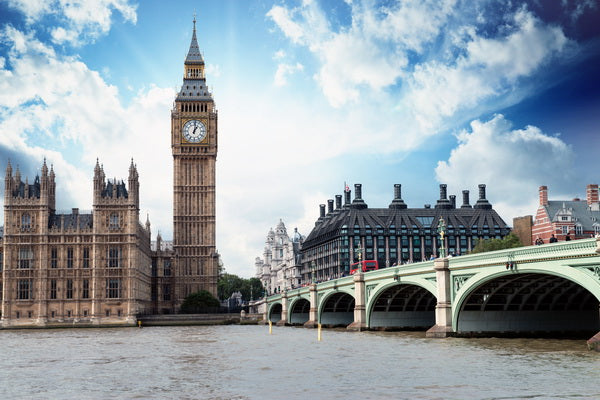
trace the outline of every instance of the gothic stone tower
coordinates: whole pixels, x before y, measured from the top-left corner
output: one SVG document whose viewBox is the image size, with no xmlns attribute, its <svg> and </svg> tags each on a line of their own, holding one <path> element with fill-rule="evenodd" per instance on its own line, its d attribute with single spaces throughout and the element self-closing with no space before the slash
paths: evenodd
<svg viewBox="0 0 600 400">
<path fill-rule="evenodd" d="M 215 169 L 217 150 L 217 112 L 212 96 L 207 87 L 204 72 L 205 65 L 196 38 L 196 21 L 194 17 L 193 33 L 188 53 L 184 63 L 184 75 L 182 87 L 177 95 L 171 115 L 171 139 L 174 164 L 174 250 L 175 285 L 173 293 L 176 302 L 179 306 L 186 296 L 199 290 L 207 290 L 216 296 L 218 255 L 216 251 L 215 228 Z"/>
</svg>

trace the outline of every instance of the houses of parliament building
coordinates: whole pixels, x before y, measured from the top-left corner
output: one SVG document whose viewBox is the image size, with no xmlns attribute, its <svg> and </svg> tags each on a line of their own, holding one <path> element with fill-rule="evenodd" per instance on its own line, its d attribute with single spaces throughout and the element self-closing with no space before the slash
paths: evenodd
<svg viewBox="0 0 600 400">
<path fill-rule="evenodd" d="M 184 65 L 183 83 L 171 111 L 171 142 L 174 172 L 173 242 L 163 241 L 160 235 L 151 243 L 151 222 L 140 223 L 139 175 L 133 159 L 129 168 L 127 181 L 107 180 L 102 166 L 97 162 L 94 169 L 92 210 L 86 213 L 74 207 L 70 213 L 58 213 L 56 209 L 56 174 L 43 160 L 40 174 L 32 179 L 22 177 L 18 168 L 14 172 L 10 161 L 6 168 L 4 191 L 4 226 L 0 230 L 0 275 L 1 327 L 32 326 L 135 324 L 138 315 L 153 313 L 176 313 L 186 295 L 204 289 L 216 295 L 218 257 L 215 240 L 215 170 L 217 150 L 217 110 L 206 84 L 203 59 L 197 42 L 195 20 L 192 39 Z"/>
</svg>

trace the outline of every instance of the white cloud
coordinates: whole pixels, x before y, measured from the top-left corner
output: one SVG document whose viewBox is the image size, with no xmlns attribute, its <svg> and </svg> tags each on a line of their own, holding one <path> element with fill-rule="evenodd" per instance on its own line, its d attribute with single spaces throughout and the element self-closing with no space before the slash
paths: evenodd
<svg viewBox="0 0 600 400">
<path fill-rule="evenodd" d="M 274 6 L 267 14 L 268 17 L 272 18 L 275 22 L 288 38 L 290 38 L 294 43 L 299 43 L 304 35 L 304 31 L 303 27 L 299 24 L 293 21 L 291 16 L 289 10 L 284 7 L 280 6 Z"/>
<path fill-rule="evenodd" d="M 275 60 L 280 60 L 284 58 L 285 58 L 286 54 L 284 50 L 278 50 L 278 51 L 274 53 L 273 58 Z"/>
<path fill-rule="evenodd" d="M 436 169 L 436 177 L 439 182 L 446 183 L 454 190 L 461 190 L 465 188 L 476 188 L 479 183 L 487 184 L 487 197 L 508 224 L 512 224 L 512 217 L 535 213 L 537 194 L 536 188 L 542 185 L 549 185 L 558 191 L 565 190 L 569 185 L 574 159 L 573 149 L 558 137 L 546 134 L 536 127 L 528 126 L 523 129 L 513 129 L 510 122 L 500 114 L 485 122 L 478 120 L 471 122 L 471 131 L 463 131 L 457 135 L 459 144 L 451 153 L 448 161 L 440 161 Z"/>
<path fill-rule="evenodd" d="M 279 86 L 279 87 L 287 85 L 287 77 L 292 74 L 303 71 L 304 67 L 299 62 L 294 65 L 288 64 L 279 64 L 276 72 L 274 78 L 274 82 L 275 86 Z"/>
<path fill-rule="evenodd" d="M 206 76 L 213 78 L 220 77 L 221 75 L 221 70 L 219 65 L 211 64 L 206 64 L 205 68 L 205 72 Z"/>
<path fill-rule="evenodd" d="M 136 5 L 130 4 L 129 0 L 8 0 L 8 5 L 18 10 L 24 14 L 28 23 L 32 26 L 44 16 L 49 15 L 57 17 L 57 23 L 61 25 L 51 29 L 51 35 L 53 42 L 59 44 L 68 43 L 74 45 L 80 45 L 89 41 L 93 41 L 100 36 L 105 35 L 111 28 L 113 11 L 118 11 L 125 20 L 135 24 L 137 20 Z"/>
<path fill-rule="evenodd" d="M 564 51 L 570 44 L 560 27 L 545 24 L 523 6 L 503 16 L 504 25 L 493 34 L 489 34 L 483 9 L 474 11 L 470 2 L 458 2 L 453 0 L 412 2 L 398 0 L 385 6 L 369 1 L 348 3 L 351 9 L 352 23 L 334 30 L 328 22 L 326 13 L 313 1 L 305 1 L 297 8 L 273 7 L 267 15 L 294 44 L 307 47 L 320 61 L 314 76 L 330 105 L 340 108 L 359 103 L 366 104 L 365 99 L 374 100 L 377 109 L 396 107 L 407 131 L 412 131 L 411 143 L 420 144 L 429 136 L 443 131 L 456 122 L 462 122 L 494 109 L 500 105 L 509 106 L 527 96 L 531 88 L 522 84 L 522 79 L 531 76 L 558 54 Z"/>
<path fill-rule="evenodd" d="M 476 114 L 492 109 L 500 103 L 506 106 L 526 96 L 527 87 L 520 86 L 520 79 L 531 75 L 568 45 L 568 41 L 560 28 L 543 24 L 540 20 L 524 9 L 520 9 L 513 17 L 513 25 L 509 27 L 509 33 L 495 38 L 487 38 L 478 36 L 471 30 L 462 31 L 464 41 L 462 45 L 464 52 L 453 62 L 432 61 L 417 65 L 413 74 L 406 77 L 409 88 L 400 102 L 400 106 L 411 110 L 422 131 L 428 134 L 433 134 L 442 127 L 445 121 L 450 120 L 460 112 L 472 111 Z"/>
<path fill-rule="evenodd" d="M 52 8 L 52 1 L 44 0 L 6 0 L 9 6 L 18 10 L 22 12 L 26 17 L 29 23 L 31 23 L 39 19 L 41 16 L 50 12 Z"/>
</svg>

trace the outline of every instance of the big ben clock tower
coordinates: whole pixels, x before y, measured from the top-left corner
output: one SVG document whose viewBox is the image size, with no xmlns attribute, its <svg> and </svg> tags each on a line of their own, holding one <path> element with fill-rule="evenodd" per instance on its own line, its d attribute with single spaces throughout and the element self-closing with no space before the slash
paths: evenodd
<svg viewBox="0 0 600 400">
<path fill-rule="evenodd" d="M 206 290 L 217 296 L 217 273 L 218 255 L 216 251 L 215 182 L 215 168 L 217 152 L 217 112 L 212 96 L 207 87 L 205 77 L 205 64 L 197 42 L 196 33 L 196 19 L 194 18 L 193 33 L 188 53 L 184 63 L 184 74 L 182 87 L 177 95 L 171 114 L 171 139 L 174 167 L 174 206 L 173 210 L 174 220 L 174 284 L 173 293 L 175 301 L 179 306 L 186 296 L 199 290 Z"/>
</svg>

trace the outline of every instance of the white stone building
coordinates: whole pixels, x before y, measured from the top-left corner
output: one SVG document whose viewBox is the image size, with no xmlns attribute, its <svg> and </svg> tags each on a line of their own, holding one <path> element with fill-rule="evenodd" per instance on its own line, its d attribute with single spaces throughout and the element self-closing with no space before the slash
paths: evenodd
<svg viewBox="0 0 600 400">
<path fill-rule="evenodd" d="M 301 286 L 301 255 L 300 250 L 302 242 L 304 238 L 295 228 L 291 239 L 288 235 L 284 223 L 280 220 L 275 230 L 271 228 L 268 233 L 263 254 L 263 258 L 257 257 L 255 261 L 256 273 L 256 277 L 261 280 L 268 294 L 276 293 Z"/>
</svg>

